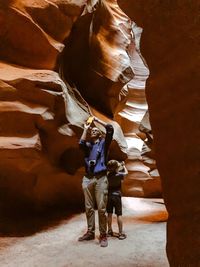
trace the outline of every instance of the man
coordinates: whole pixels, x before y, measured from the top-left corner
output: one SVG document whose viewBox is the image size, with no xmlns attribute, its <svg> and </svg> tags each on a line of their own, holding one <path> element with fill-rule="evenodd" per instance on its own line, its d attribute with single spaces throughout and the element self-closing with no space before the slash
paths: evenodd
<svg viewBox="0 0 200 267">
<path fill-rule="evenodd" d="M 86 172 L 83 178 L 82 185 L 83 190 L 85 199 L 85 209 L 86 213 L 87 223 L 88 230 L 83 236 L 78 239 L 79 241 L 90 240 L 95 239 L 95 202 L 97 205 L 98 211 L 99 225 L 100 239 L 99 237 L 101 247 L 107 247 L 108 243 L 106 234 L 107 226 L 106 210 L 108 189 L 107 172 L 107 168 L 106 166 L 108 149 L 110 144 L 112 140 L 114 130 L 112 125 L 106 124 L 100 120 L 92 116 L 92 119 L 88 119 L 88 123 L 85 123 L 83 132 L 79 142 L 80 148 L 84 151 L 85 157 L 85 168 Z M 97 127 L 93 127 L 90 132 L 90 141 L 86 143 L 87 134 L 93 121 L 97 122 L 104 126 L 106 130 L 106 135 L 103 139 L 101 132 Z"/>
</svg>

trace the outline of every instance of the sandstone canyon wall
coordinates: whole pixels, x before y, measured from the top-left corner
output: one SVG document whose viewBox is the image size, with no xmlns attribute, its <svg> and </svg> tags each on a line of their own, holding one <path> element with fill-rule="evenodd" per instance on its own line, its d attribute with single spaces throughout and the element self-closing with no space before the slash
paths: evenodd
<svg viewBox="0 0 200 267">
<path fill-rule="evenodd" d="M 83 0 L 72 1 L 64 0 L 0 0 L 0 127 L 0 201 L 12 207 L 15 205 L 40 208 L 62 202 L 69 207 L 82 205 L 81 180 L 83 174 L 82 157 L 77 145 L 82 129 L 83 123 L 90 113 L 114 124 L 115 134 L 110 156 L 121 160 L 125 159 L 130 173 L 124 184 L 124 194 L 131 196 L 158 196 L 161 192 L 160 182 L 155 163 L 155 157 L 162 180 L 164 198 L 169 214 L 167 230 L 167 252 L 171 266 L 199 266 L 200 259 L 199 250 L 200 245 L 199 234 L 199 165 L 199 130 L 199 92 L 198 88 L 199 52 L 199 1 L 166 1 L 150 0 L 118 1 L 120 8 L 114 0 L 101 1 Z M 142 54 L 147 61 L 150 72 L 146 90 L 152 130 L 148 122 L 147 106 L 144 88 L 149 72 L 146 64 L 140 52 L 139 45 L 141 35 Z M 154 137 L 155 155 L 152 149 L 152 132 Z"/>
<path fill-rule="evenodd" d="M 38 208 L 68 201 L 69 207 L 73 205 L 80 205 L 81 200 L 80 175 L 72 176 L 81 167 L 81 156 L 77 145 L 78 127 L 76 119 L 79 113 L 79 127 L 82 121 L 88 117 L 87 110 L 82 109 L 79 103 L 61 79 L 56 69 L 57 60 L 64 47 L 63 41 L 69 34 L 73 24 L 83 11 L 85 1 L 78 1 L 74 4 L 67 1 L 0 1 L 0 69 L 1 89 L 0 93 L 1 101 L 1 154 L 0 173 L 1 203 L 12 208 L 16 205 L 21 208 L 25 206 L 25 209 L 34 207 Z M 69 113 L 66 119 L 64 93 L 66 101 L 70 102 L 70 107 L 75 112 L 73 121 L 74 129 L 69 128 L 72 118 Z"/>
<path fill-rule="evenodd" d="M 151 170 L 156 170 L 155 163 L 153 167 L 147 164 L 142 154 L 143 139 L 145 139 L 147 133 L 140 132 L 139 126 L 144 115 L 147 109 L 146 99 L 144 90 L 146 80 L 149 74 L 148 68 L 141 54 L 139 45 L 142 29 L 137 26 L 119 7 L 116 1 L 90 1 L 92 13 L 86 13 L 80 17 L 74 25 L 71 35 L 67 40 L 63 55 L 63 72 L 66 79 L 76 86 L 81 94 L 90 106 L 96 108 L 99 112 L 112 118 L 121 126 L 128 146 L 127 151 L 127 160 L 126 162 L 129 173 L 123 185 L 123 192 L 125 196 L 152 197 L 161 196 L 161 187 L 159 175 Z M 119 154 L 116 153 L 116 158 L 120 160 Z"/>
<path fill-rule="evenodd" d="M 153 131 L 156 157 L 157 164 L 162 180 L 164 200 L 169 213 L 169 219 L 167 225 L 167 254 L 171 266 L 175 267 L 190 266 L 200 266 L 200 226 L 199 228 L 200 214 L 199 210 L 200 202 L 200 166 L 199 162 L 200 156 L 200 126 L 199 122 L 200 114 L 200 107 L 199 103 L 200 95 L 199 87 L 200 53 L 200 38 L 199 34 L 200 22 L 199 18 L 200 10 L 200 1 L 150 1 L 141 0 L 139 1 L 127 2 L 119 0 L 118 2 L 123 11 L 140 26 L 144 29 L 141 42 L 141 50 L 143 55 L 147 61 L 150 71 L 150 75 L 146 87 L 147 100 L 149 105 L 150 119 Z"/>
<path fill-rule="evenodd" d="M 144 90 L 146 80 L 149 73 L 139 50 L 139 42 L 141 30 L 119 7 L 116 1 L 73 1 L 53 0 L 49 1 L 23 0 L 13 0 L 11 1 L 1 1 L 0 6 L 0 111 L 1 121 L 0 150 L 1 156 L 0 173 L 1 202 L 12 207 L 13 203 L 22 207 L 23 205 L 40 208 L 44 206 L 50 206 L 56 203 L 64 203 L 68 206 L 78 206 L 82 204 L 81 180 L 84 170 L 82 164 L 82 155 L 77 146 L 84 122 L 89 115 L 93 114 L 114 125 L 115 131 L 114 140 L 111 147 L 110 158 L 126 159 L 128 154 L 127 165 L 130 174 L 125 181 L 123 191 L 126 196 L 156 196 L 161 193 L 160 182 L 155 184 L 149 172 L 150 168 L 144 164 L 141 155 L 144 136 L 138 129 L 141 120 L 147 108 Z"/>
</svg>

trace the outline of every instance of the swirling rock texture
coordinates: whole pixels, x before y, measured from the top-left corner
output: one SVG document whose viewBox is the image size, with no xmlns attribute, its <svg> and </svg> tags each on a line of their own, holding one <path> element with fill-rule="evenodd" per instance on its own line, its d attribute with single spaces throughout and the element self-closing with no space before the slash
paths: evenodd
<svg viewBox="0 0 200 267">
<path fill-rule="evenodd" d="M 104 120 L 113 124 L 115 128 L 114 140 L 111 147 L 110 158 L 116 158 L 123 161 L 128 155 L 127 166 L 130 174 L 125 181 L 123 191 L 126 196 L 154 196 L 159 193 L 155 185 L 152 187 L 149 182 L 153 180 L 149 173 L 150 167 L 144 164 L 141 155 L 144 135 L 137 129 L 147 108 L 144 91 L 145 83 L 149 73 L 139 50 L 139 42 L 141 30 L 119 7 L 116 1 L 103 1 L 21 0 L 0 1 L 0 64 L 1 130 L 0 143 L 1 162 L 0 166 L 1 174 L 0 184 L 2 202 L 24 204 L 37 207 L 48 206 L 65 201 L 70 205 L 81 205 L 82 201 L 81 186 L 81 178 L 83 174 L 82 155 L 77 145 L 83 123 L 90 114 L 94 114 Z"/>
<path fill-rule="evenodd" d="M 130 173 L 125 183 L 124 193 L 128 195 L 152 195 L 160 190 L 159 183 L 149 191 L 144 189 L 150 179 L 158 175 L 155 170 L 154 161 L 147 159 L 148 150 L 144 147 L 142 152 L 143 140 L 151 145 L 153 131 L 157 166 L 161 175 L 165 201 L 169 214 L 167 234 L 167 250 L 170 266 L 200 266 L 199 204 L 200 200 L 199 187 L 200 159 L 199 142 L 200 128 L 198 124 L 200 114 L 197 75 L 199 68 L 199 1 L 163 1 L 153 0 L 119 1 L 120 9 L 115 0 L 99 1 L 85 0 L 0 0 L 0 116 L 1 120 L 0 137 L 1 154 L 0 171 L 0 182 L 1 202 L 5 202 L 11 206 L 17 203 L 24 203 L 37 206 L 50 205 L 59 202 L 67 203 L 68 207 L 82 203 L 80 183 L 83 172 L 81 165 L 82 157 L 77 145 L 83 123 L 90 113 L 114 124 L 116 130 L 110 156 L 122 160 L 128 155 L 127 165 Z M 146 89 L 152 128 L 152 133 L 145 117 L 140 127 L 141 120 L 147 109 L 144 88 L 149 72 L 140 53 L 138 43 L 141 31 L 143 27 L 142 41 L 142 53 L 147 61 L 150 71 Z M 119 124 L 123 128 L 124 137 Z"/>
<path fill-rule="evenodd" d="M 200 38 L 199 34 L 200 22 L 199 17 L 200 5 L 199 1 L 156 1 L 147 1 L 143 0 L 131 2 L 118 0 L 118 2 L 123 11 L 140 26 L 144 29 L 141 42 L 141 50 L 143 55 L 147 61 L 150 71 L 150 76 L 148 80 L 146 90 L 152 128 L 153 132 L 157 165 L 161 176 L 165 203 L 169 213 L 169 219 L 167 225 L 167 253 L 170 265 L 174 267 L 183 266 L 200 266 L 200 226 L 199 228 L 200 214 L 199 210 L 200 202 L 200 166 L 199 162 L 200 154 L 200 127 L 199 123 L 200 113 L 199 103 L 200 95 L 199 89 L 200 49 Z"/>
<path fill-rule="evenodd" d="M 1 130 L 1 150 L 0 177 L 1 201 L 12 208 L 16 205 L 30 207 L 40 207 L 52 205 L 57 202 L 61 203 L 66 199 L 69 206 L 75 203 L 80 203 L 81 199 L 80 177 L 79 173 L 81 156 L 77 145 L 78 127 L 88 116 L 88 110 L 83 108 L 70 89 L 63 83 L 56 70 L 57 59 L 64 47 L 63 41 L 70 33 L 73 23 L 82 12 L 86 1 L 77 1 L 73 3 L 69 1 L 41 1 L 17 0 L 15 1 L 0 1 L 0 66 Z M 75 126 L 73 130 L 70 126 L 71 121 Z M 73 173 L 77 173 L 75 182 Z M 64 100 L 63 95 L 65 96 L 66 106 Z"/>
<path fill-rule="evenodd" d="M 54 0 L 50 1 L 22 0 L 0 1 L 0 68 L 1 126 L 0 147 L 1 159 L 0 170 L 1 174 L 0 185 L 2 202 L 12 207 L 15 204 L 38 207 L 48 206 L 66 201 L 68 206 L 76 206 L 82 204 L 81 183 L 81 178 L 83 174 L 82 157 L 77 145 L 81 132 L 81 128 L 88 115 L 93 114 L 114 125 L 115 130 L 114 141 L 111 148 L 110 157 L 122 160 L 126 158 L 127 144 L 119 124 L 111 118 L 116 114 L 117 107 L 124 98 L 124 91 L 123 86 L 135 76 L 131 63 L 132 58 L 128 52 L 134 51 L 134 47 L 132 35 L 132 22 L 119 8 L 116 1 L 70 1 Z M 77 31 L 78 36 L 72 46 L 70 46 Z M 76 56 L 71 50 L 79 51 Z M 109 23 L 105 23 L 104 17 L 105 15 Z M 80 69 L 73 68 L 77 63 Z M 131 187 L 130 182 L 125 188 Z M 71 52 L 72 60 L 68 57 Z M 76 29 L 81 28 L 81 32 Z"/>
<path fill-rule="evenodd" d="M 111 117 L 120 124 L 123 130 L 128 147 L 127 152 L 128 158 L 126 162 L 129 173 L 123 184 L 123 193 L 127 196 L 143 196 L 147 197 L 161 195 L 161 189 L 160 180 L 158 174 L 154 172 L 149 172 L 152 170 L 144 161 L 142 157 L 142 151 L 143 139 L 146 134 L 142 134 L 138 128 L 143 116 L 147 109 L 146 99 L 144 91 L 145 85 L 149 72 L 144 60 L 140 54 L 139 43 L 142 30 L 120 9 L 116 1 L 98 1 L 90 2 L 90 10 L 92 13 L 86 12 L 82 17 L 78 19 L 74 26 L 70 37 L 66 43 L 66 47 L 63 54 L 63 72 L 66 79 L 76 86 L 83 96 L 91 106 L 95 106 L 99 111 Z M 117 155 L 117 159 L 120 159 L 120 155 Z"/>
</svg>

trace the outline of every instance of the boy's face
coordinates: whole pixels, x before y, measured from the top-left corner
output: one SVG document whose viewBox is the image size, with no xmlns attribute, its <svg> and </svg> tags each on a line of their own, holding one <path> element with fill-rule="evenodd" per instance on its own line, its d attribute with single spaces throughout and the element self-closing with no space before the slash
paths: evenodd
<svg viewBox="0 0 200 267">
<path fill-rule="evenodd" d="M 114 164 L 113 165 L 109 165 L 108 168 L 109 171 L 112 172 L 116 172 L 118 169 L 118 165 Z"/>
<path fill-rule="evenodd" d="M 108 166 L 108 171 L 112 172 L 116 169 L 112 167 L 114 166 Z"/>
</svg>

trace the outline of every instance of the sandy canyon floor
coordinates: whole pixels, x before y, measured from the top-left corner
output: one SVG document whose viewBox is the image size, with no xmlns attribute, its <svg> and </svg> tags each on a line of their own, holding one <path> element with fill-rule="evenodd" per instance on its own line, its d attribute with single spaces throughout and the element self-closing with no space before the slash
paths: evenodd
<svg viewBox="0 0 200 267">
<path fill-rule="evenodd" d="M 131 198 L 123 197 L 123 209 L 124 229 L 127 235 L 126 240 L 120 240 L 115 237 L 108 238 L 109 244 L 106 248 L 99 247 L 98 236 L 98 230 L 96 233 L 96 239 L 92 241 L 77 242 L 78 237 L 84 233 L 86 229 L 86 222 L 84 213 L 79 214 L 60 220 L 55 221 L 48 226 L 39 231 L 36 230 L 37 225 L 34 232 L 20 236 L 15 234 L 9 235 L 1 235 L 0 240 L 0 267 L 86 267 L 169 267 L 167 260 L 165 250 L 166 240 L 166 227 L 167 213 L 162 199 L 151 199 Z M 114 231 L 117 232 L 117 228 L 116 219 L 114 219 Z M 0 220 L 0 228 L 4 224 Z M 18 224 L 17 221 L 12 223 Z"/>
</svg>

